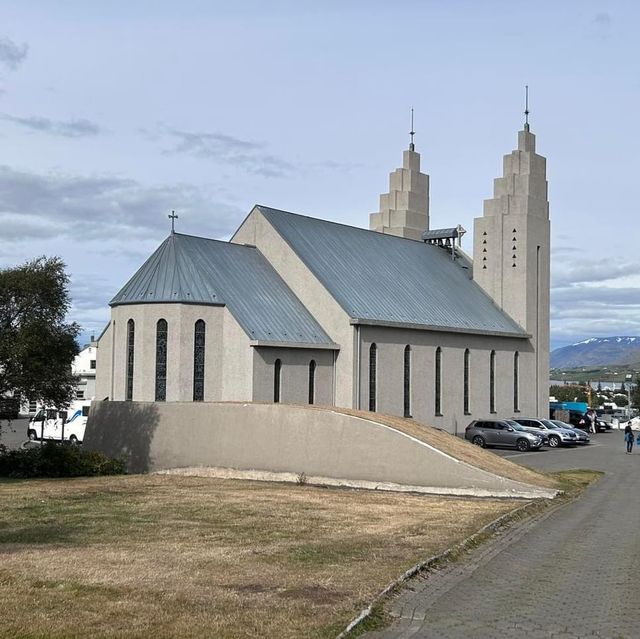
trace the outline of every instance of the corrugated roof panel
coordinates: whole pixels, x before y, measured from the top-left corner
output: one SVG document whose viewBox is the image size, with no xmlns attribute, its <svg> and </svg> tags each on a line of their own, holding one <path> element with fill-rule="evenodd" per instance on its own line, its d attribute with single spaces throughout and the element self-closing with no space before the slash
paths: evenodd
<svg viewBox="0 0 640 639">
<path fill-rule="evenodd" d="M 261 341 L 328 345 L 333 343 L 323 329 L 256 248 L 175 233 L 168 237 L 116 296 L 109 302 L 112 306 L 145 302 L 176 302 L 226 305 L 250 338 Z"/>
<path fill-rule="evenodd" d="M 352 319 L 385 322 L 393 322 L 473 331 L 506 333 L 521 337 L 526 335 L 522 328 L 496 305 L 477 283 L 470 279 L 466 271 L 452 260 L 450 252 L 433 245 L 367 230 L 294 214 L 258 205 L 259 209 Z"/>
</svg>

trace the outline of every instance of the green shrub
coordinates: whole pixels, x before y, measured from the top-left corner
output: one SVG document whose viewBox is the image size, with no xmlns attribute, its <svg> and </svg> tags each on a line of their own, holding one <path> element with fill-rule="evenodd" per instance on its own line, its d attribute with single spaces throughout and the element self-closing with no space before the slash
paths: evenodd
<svg viewBox="0 0 640 639">
<path fill-rule="evenodd" d="M 41 446 L 18 450 L 0 450 L 0 477 L 21 478 L 49 477 L 51 478 L 108 475 L 124 474 L 124 468 L 123 460 L 114 459 L 95 451 L 86 451 L 77 446 L 52 442 L 47 442 Z"/>
</svg>

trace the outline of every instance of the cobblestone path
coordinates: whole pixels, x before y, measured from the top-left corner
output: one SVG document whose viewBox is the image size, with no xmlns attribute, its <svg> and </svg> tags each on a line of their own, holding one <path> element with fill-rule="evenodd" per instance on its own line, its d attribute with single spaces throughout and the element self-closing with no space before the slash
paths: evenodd
<svg viewBox="0 0 640 639">
<path fill-rule="evenodd" d="M 593 445 L 580 449 L 546 450 L 542 452 L 512 457 L 514 461 L 545 470 L 580 468 L 602 470 L 607 473 L 577 501 L 509 530 L 470 555 L 468 560 L 411 580 L 386 607 L 397 620 L 388 629 L 363 635 L 366 639 L 451 638 L 479 639 L 519 637 L 570 639 L 589 637 L 620 639 L 640 639 L 640 453 L 635 447 L 632 455 L 625 454 L 622 432 L 614 431 L 593 436 Z"/>
</svg>

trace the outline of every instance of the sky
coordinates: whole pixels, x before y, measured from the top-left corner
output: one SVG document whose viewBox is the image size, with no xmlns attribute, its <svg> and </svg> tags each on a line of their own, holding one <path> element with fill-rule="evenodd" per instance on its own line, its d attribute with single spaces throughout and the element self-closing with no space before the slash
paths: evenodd
<svg viewBox="0 0 640 639">
<path fill-rule="evenodd" d="M 482 215 L 483 200 L 491 197 L 493 180 L 502 174 L 502 156 L 514 149 L 523 123 L 524 85 L 529 85 L 531 130 L 537 135 L 537 151 L 547 158 L 552 239 L 551 339 L 553 348 L 595 336 L 640 335 L 640 252 L 637 220 L 639 151 L 637 107 L 640 102 L 639 2 L 605 1 L 375 0 L 165 1 L 3 0 L 0 6 L 0 269 L 43 255 L 60 255 L 68 266 L 73 304 L 70 316 L 88 334 L 99 334 L 109 319 L 109 301 L 170 232 L 169 212 L 177 212 L 176 231 L 227 240 L 256 203 L 366 228 L 369 213 L 377 211 L 379 194 L 388 191 L 388 173 L 400 165 L 408 140 L 410 108 L 415 110 L 416 150 L 422 154 L 422 170 L 430 175 L 430 227 L 465 226 L 464 248 L 471 252 L 473 218 Z"/>
</svg>

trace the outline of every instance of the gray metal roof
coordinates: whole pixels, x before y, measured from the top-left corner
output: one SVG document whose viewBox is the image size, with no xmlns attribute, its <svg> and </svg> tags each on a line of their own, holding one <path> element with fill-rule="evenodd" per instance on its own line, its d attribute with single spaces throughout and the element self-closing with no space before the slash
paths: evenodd
<svg viewBox="0 0 640 639">
<path fill-rule="evenodd" d="M 523 337 L 527 335 L 517 323 L 501 310 L 461 266 L 451 259 L 451 255 L 437 246 L 269 208 L 257 206 L 261 212 L 353 320 L 374 323 L 399 324 L 471 332 L 495 333 Z"/>
<path fill-rule="evenodd" d="M 173 302 L 215 305 L 226 305 L 250 338 L 255 341 L 320 345 L 331 345 L 332 341 L 322 328 L 257 249 L 252 247 L 176 233 L 169 236 L 111 301 L 111 307 L 126 304 Z"/>
</svg>

